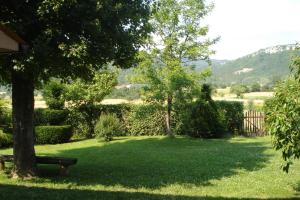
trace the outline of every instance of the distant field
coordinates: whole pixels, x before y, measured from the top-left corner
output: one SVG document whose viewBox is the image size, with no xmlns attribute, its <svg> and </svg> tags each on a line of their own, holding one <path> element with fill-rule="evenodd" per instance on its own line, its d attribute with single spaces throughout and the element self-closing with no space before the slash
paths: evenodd
<svg viewBox="0 0 300 200">
<path fill-rule="evenodd" d="M 235 101 L 243 102 L 245 106 L 251 102 L 256 106 L 260 106 L 261 107 L 264 103 L 265 100 L 270 98 L 275 94 L 272 92 L 255 92 L 247 93 L 243 94 L 243 98 L 239 98 L 234 94 L 230 93 L 230 87 L 228 87 L 224 89 L 217 89 L 215 95 L 214 93 L 212 99 L 216 100 Z M 119 104 L 126 103 L 141 104 L 144 102 L 140 99 L 131 100 L 121 99 L 105 99 L 100 103 L 105 104 Z M 41 95 L 35 97 L 35 108 L 46 108 L 47 106 Z M 11 99 L 8 97 L 4 98 L 7 100 L 9 104 L 8 106 L 11 108 Z"/>
<path fill-rule="evenodd" d="M 213 99 L 216 100 L 235 101 L 243 102 L 243 105 L 244 103 L 246 109 L 249 109 L 249 105 L 252 104 L 256 109 L 261 110 L 264 104 L 265 100 L 266 100 L 274 96 L 274 92 L 258 92 L 244 93 L 242 96 L 242 98 L 238 98 L 236 94 L 234 94 L 230 93 L 230 87 L 228 87 L 224 89 L 217 89 L 215 94 L 213 95 Z"/>
</svg>

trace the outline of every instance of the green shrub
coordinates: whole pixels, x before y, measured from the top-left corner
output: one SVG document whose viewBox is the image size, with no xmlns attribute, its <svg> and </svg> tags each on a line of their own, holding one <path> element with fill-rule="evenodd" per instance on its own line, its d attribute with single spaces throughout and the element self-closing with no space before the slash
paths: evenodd
<svg viewBox="0 0 300 200">
<path fill-rule="evenodd" d="M 244 107 L 242 102 L 228 101 L 217 101 L 215 102 L 221 115 L 225 116 L 224 117 L 224 120 L 225 126 L 228 132 L 238 134 L 242 134 L 242 128 L 244 112 Z"/>
<path fill-rule="evenodd" d="M 166 133 L 165 116 L 164 108 L 162 106 L 158 105 L 134 105 L 136 106 L 132 106 L 132 108 L 130 112 L 128 112 L 126 119 L 126 124 L 130 135 L 161 135 Z"/>
<path fill-rule="evenodd" d="M 4 133 L 1 129 L 0 131 L 0 148 L 8 147 L 12 146 L 13 142 L 13 136 L 10 134 L 8 134 Z"/>
<path fill-rule="evenodd" d="M 67 118 L 69 113 L 68 110 L 57 110 L 51 109 L 45 108 L 47 109 L 40 108 L 39 109 L 35 109 L 34 114 L 34 124 L 38 126 L 41 125 L 61 125 L 65 124 Z"/>
<path fill-rule="evenodd" d="M 131 106 L 127 104 L 109 105 L 105 105 L 99 104 L 101 105 L 83 105 L 77 108 L 72 109 L 68 118 L 67 123 L 72 125 L 74 128 L 75 137 L 84 138 L 88 136 L 89 135 L 94 135 L 94 131 L 96 123 L 101 115 L 106 114 L 115 114 L 123 125 L 125 121 L 125 115 L 131 108 Z M 127 130 L 126 131 L 126 126 L 124 125 L 124 130 L 121 134 L 126 134 Z"/>
<path fill-rule="evenodd" d="M 64 98 L 65 86 L 57 80 L 50 80 L 44 87 L 42 91 L 43 95 L 44 100 L 45 98 L 46 103 L 50 109 L 57 109 L 59 110 L 64 108 L 65 99 Z"/>
<path fill-rule="evenodd" d="M 102 115 L 101 115 L 95 127 L 95 133 L 97 138 L 103 138 L 106 140 L 104 141 L 109 141 L 113 140 L 113 136 L 115 136 L 120 135 L 120 134 L 122 131 L 122 126 L 120 122 L 120 121 L 115 114 L 104 114 Z"/>
<path fill-rule="evenodd" d="M 68 125 L 63 125 L 65 126 L 36 126 L 35 129 L 35 133 L 36 143 L 41 144 L 55 144 L 68 142 L 72 136 L 72 127 Z"/>
<path fill-rule="evenodd" d="M 223 136 L 226 132 L 223 116 L 220 114 L 216 106 L 213 101 L 203 100 L 205 99 L 200 99 L 195 102 L 191 103 L 187 105 L 185 110 L 180 116 L 182 124 L 181 131 L 182 132 L 192 137 L 201 138 L 219 138 Z"/>
</svg>

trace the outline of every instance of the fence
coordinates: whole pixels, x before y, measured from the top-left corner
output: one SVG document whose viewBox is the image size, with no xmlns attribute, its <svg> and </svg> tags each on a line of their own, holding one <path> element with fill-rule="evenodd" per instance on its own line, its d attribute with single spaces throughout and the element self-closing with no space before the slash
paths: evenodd
<svg viewBox="0 0 300 200">
<path fill-rule="evenodd" d="M 242 126 L 243 133 L 247 136 L 263 136 L 266 134 L 265 129 L 265 116 L 263 112 L 253 111 L 252 112 L 251 110 L 244 113 L 243 128 Z"/>
</svg>

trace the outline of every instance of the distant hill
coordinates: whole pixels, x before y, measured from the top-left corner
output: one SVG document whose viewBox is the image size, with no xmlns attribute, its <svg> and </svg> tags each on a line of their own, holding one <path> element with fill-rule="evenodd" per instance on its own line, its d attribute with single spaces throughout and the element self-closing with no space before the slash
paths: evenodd
<svg viewBox="0 0 300 200">
<path fill-rule="evenodd" d="M 289 67 L 290 62 L 292 57 L 295 53 L 295 49 L 296 45 L 278 45 L 263 49 L 248 55 L 242 57 L 235 60 L 212 60 L 211 68 L 213 73 L 212 77 L 207 80 L 211 83 L 231 85 L 236 83 L 241 84 L 246 84 L 253 83 L 257 82 L 261 84 L 267 84 L 283 78 L 287 76 L 290 72 Z M 132 73 L 132 69 L 128 69 L 126 70 L 122 70 L 119 77 L 119 84 L 127 84 L 128 82 L 125 77 Z M 192 64 L 195 65 L 196 70 L 202 70 L 210 66 L 204 61 L 193 61 Z"/>
<path fill-rule="evenodd" d="M 210 82 L 227 84 L 242 83 L 246 84 L 251 83 L 258 82 L 261 84 L 266 84 L 271 82 L 275 80 L 281 79 L 287 76 L 290 72 L 289 65 L 292 57 L 295 53 L 295 45 L 279 45 L 263 49 L 235 60 L 218 62 L 213 62 L 212 67 L 213 75 L 210 80 Z"/>
</svg>

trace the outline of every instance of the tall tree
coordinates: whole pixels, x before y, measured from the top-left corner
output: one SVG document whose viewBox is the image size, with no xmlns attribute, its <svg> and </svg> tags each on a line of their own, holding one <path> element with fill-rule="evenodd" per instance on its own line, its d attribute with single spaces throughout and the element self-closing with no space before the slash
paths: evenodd
<svg viewBox="0 0 300 200">
<path fill-rule="evenodd" d="M 132 80 L 145 84 L 143 91 L 146 100 L 151 101 L 157 101 L 161 103 L 167 102 L 166 117 L 167 133 L 172 136 L 171 125 L 171 113 L 173 109 L 173 101 L 190 99 L 191 101 L 194 92 L 199 89 L 199 82 L 210 73 L 207 71 L 200 73 L 196 73 L 191 62 L 195 60 L 209 60 L 209 55 L 213 53 L 209 48 L 217 39 L 211 40 L 206 37 L 209 28 L 203 24 L 203 19 L 213 7 L 210 5 L 206 5 L 204 0 L 160 0 L 153 4 L 153 13 L 150 21 L 154 31 L 148 45 L 140 54 L 140 58 L 141 62 L 139 66 L 135 71 L 137 76 Z"/>
<path fill-rule="evenodd" d="M 120 0 L 87 0 L 83 1 L 75 0 L 12 0 L 0 2 L 0 22 L 20 35 L 29 45 L 28 51 L 22 54 L 0 55 L 0 80 L 12 85 L 14 149 L 14 176 L 19 177 L 30 177 L 36 175 L 36 166 L 33 133 L 34 88 L 41 81 L 52 77 L 69 78 L 82 77 L 87 79 L 92 76 L 94 71 L 101 68 L 105 63 L 112 62 L 115 66 L 130 67 L 134 61 L 134 55 L 149 31 L 148 21 L 149 9 L 149 0 L 124 1 Z"/>
</svg>

